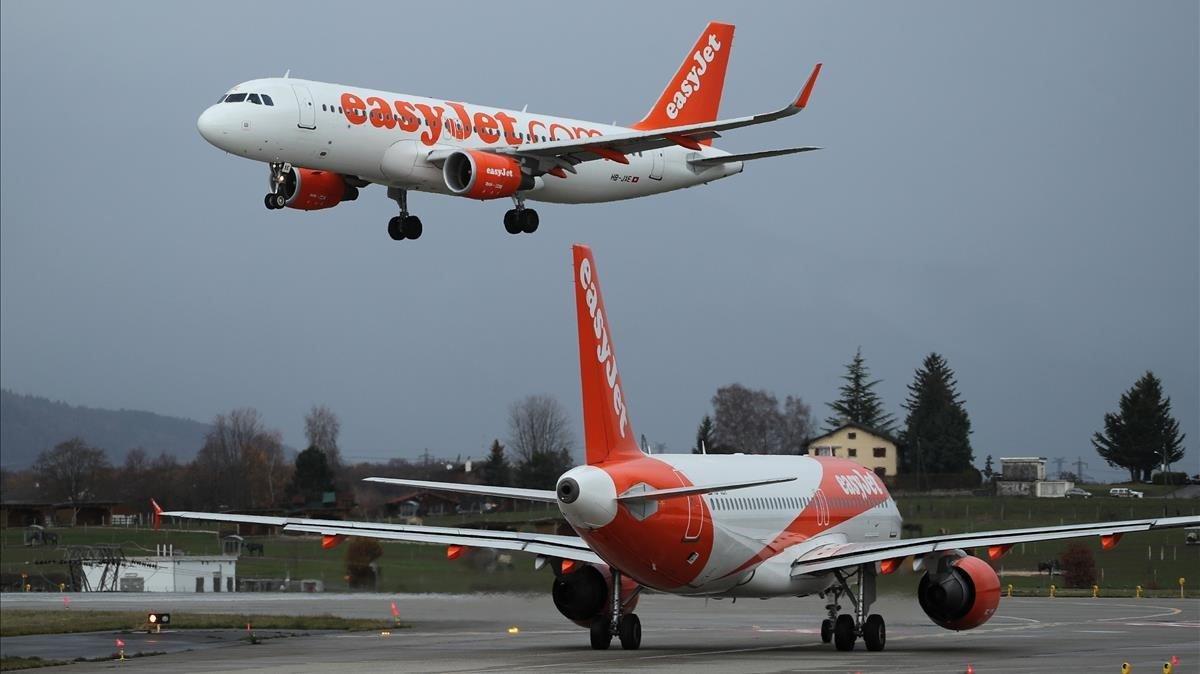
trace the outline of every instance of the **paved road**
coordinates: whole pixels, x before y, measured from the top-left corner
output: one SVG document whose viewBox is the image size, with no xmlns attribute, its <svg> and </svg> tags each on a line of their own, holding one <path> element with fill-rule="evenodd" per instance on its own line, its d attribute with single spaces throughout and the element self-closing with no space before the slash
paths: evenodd
<svg viewBox="0 0 1200 674">
<path fill-rule="evenodd" d="M 231 671 L 276 672 L 322 672 L 341 667 L 359 672 L 668 671 L 752 673 L 790 671 L 841 672 L 965 672 L 969 664 L 977 672 L 1118 672 L 1123 660 L 1134 664 L 1134 672 L 1160 672 L 1163 663 L 1174 655 L 1182 661 L 1176 672 L 1200 672 L 1200 600 L 1015 598 L 1003 600 L 996 617 L 980 629 L 958 633 L 944 631 L 931 624 L 909 596 L 883 596 L 875 608 L 888 619 L 888 645 L 884 653 L 840 652 L 820 642 L 816 629 L 821 609 L 819 599 L 712 601 L 646 595 L 638 609 L 645 632 L 641 651 L 591 651 L 586 634 L 559 617 L 546 596 L 492 595 L 241 595 L 75 595 L 71 610 L 94 608 L 185 611 L 333 614 L 349 617 L 388 617 L 393 599 L 413 628 L 383 636 L 378 633 L 328 634 L 272 640 L 257 646 L 235 645 L 123 662 L 121 670 L 154 672 Z M 62 608 L 58 595 L 19 596 L 5 596 L 2 608 Z M 116 664 L 87 663 L 85 668 L 113 668 Z M 57 636 L 64 644 L 79 637 Z M 60 671 L 83 671 L 79 664 Z"/>
</svg>

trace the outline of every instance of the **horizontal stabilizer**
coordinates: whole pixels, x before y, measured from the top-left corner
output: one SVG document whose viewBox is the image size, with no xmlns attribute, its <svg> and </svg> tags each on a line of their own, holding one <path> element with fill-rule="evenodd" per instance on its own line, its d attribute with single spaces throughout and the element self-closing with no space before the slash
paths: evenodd
<svg viewBox="0 0 1200 674">
<path fill-rule="evenodd" d="M 708 167 L 732 162 L 745 161 L 780 156 L 797 153 L 813 151 L 821 149 L 820 147 L 804 146 L 798 147 L 724 156 L 689 160 L 690 165 L 700 167 Z"/>
<path fill-rule="evenodd" d="M 364 481 L 406 486 L 429 490 L 471 494 L 545 502 L 558 502 L 555 491 L 485 485 L 479 485 L 378 477 L 367 477 Z"/>
<path fill-rule="evenodd" d="M 733 482 L 704 485 L 699 485 L 626 493 L 617 497 L 618 501 L 623 502 L 645 500 L 660 500 L 723 491 L 734 490 L 764 485 L 795 481 L 796 477 L 787 477 L 758 480 L 745 482 Z"/>
</svg>

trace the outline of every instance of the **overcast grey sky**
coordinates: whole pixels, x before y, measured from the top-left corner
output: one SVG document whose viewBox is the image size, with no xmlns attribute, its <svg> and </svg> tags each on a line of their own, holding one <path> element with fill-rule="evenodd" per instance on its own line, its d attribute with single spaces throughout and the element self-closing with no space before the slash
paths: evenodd
<svg viewBox="0 0 1200 674">
<path fill-rule="evenodd" d="M 551 393 L 580 419 L 569 245 L 579 240 L 596 249 L 635 431 L 685 452 L 717 386 L 735 381 L 805 398 L 822 420 L 847 362 L 860 344 L 890 410 L 900 415 L 906 385 L 925 354 L 941 351 L 955 370 L 973 422 L 975 454 L 1083 457 L 1101 475 L 1089 438 L 1126 388 L 1147 368 L 1161 376 L 1187 438 L 1189 471 L 1200 467 L 1200 269 L 1197 4 L 1193 2 L 815 3 L 377 4 L 339 13 L 320 3 L 63 3 L 38 0 L 0 4 L 0 385 L 77 404 L 143 409 L 204 420 L 237 406 L 254 406 L 297 447 L 302 443 L 302 416 L 312 403 L 327 403 L 343 418 L 343 452 L 353 457 L 481 455 L 491 438 L 505 435 L 506 405 L 527 393 Z M 509 236 L 499 222 L 507 205 L 414 194 L 410 205 L 426 224 L 420 242 L 392 243 L 383 230 L 395 208 L 379 186 L 328 212 L 268 211 L 262 207 L 267 168 L 211 148 L 195 131 L 198 114 L 235 82 L 290 72 L 295 76 L 605 121 L 639 120 L 710 18 L 738 25 L 721 111 L 728 117 L 771 110 L 794 96 L 815 61 L 826 63 L 808 110 L 788 121 L 729 133 L 718 146 L 736 152 L 812 143 L 824 151 L 749 164 L 744 174 L 708 186 L 625 203 L 578 206 L 538 205 L 543 225 L 535 236 Z"/>
</svg>

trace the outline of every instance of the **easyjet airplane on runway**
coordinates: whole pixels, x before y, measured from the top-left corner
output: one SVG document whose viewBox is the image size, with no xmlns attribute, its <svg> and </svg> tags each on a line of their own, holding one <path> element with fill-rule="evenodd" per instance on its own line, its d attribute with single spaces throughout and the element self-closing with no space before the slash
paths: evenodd
<svg viewBox="0 0 1200 674">
<path fill-rule="evenodd" d="M 470 547 L 525 551 L 537 555 L 535 564 L 553 569 L 553 603 L 566 618 L 590 629 L 592 647 L 604 650 L 617 635 L 623 647 L 636 650 L 641 642 L 641 624 L 634 610 L 642 587 L 676 594 L 705 597 L 784 597 L 818 595 L 826 600 L 827 618 L 821 622 L 821 639 L 849 651 L 861 636 L 869 651 L 883 650 L 886 638 L 884 618 L 872 613 L 877 575 L 894 573 L 908 558 L 923 575 L 916 596 L 921 607 L 938 626 L 953 630 L 973 629 L 989 620 L 999 603 L 1000 583 L 991 565 L 966 551 L 976 547 L 996 561 L 1017 543 L 1100 535 L 1103 548 L 1111 548 L 1127 532 L 1200 525 L 1200 517 L 1176 517 L 958 534 L 901 540 L 901 515 L 880 478 L 854 461 L 824 456 L 646 455 L 636 445 L 594 257 L 587 246 L 574 246 L 573 263 L 587 465 L 572 468 L 559 478 L 555 491 L 370 477 L 370 481 L 477 495 L 556 503 L 578 536 L 198 512 L 162 512 L 155 503 L 156 515 L 282 527 L 283 532 L 321 535 L 325 548 L 353 536 L 447 545 L 451 560 Z M 845 599 L 853 612 L 840 613 Z"/>
<path fill-rule="evenodd" d="M 388 196 L 398 203 L 400 214 L 388 222 L 388 234 L 395 240 L 420 238 L 423 228 L 420 219 L 409 213 L 407 195 L 411 189 L 483 200 L 511 198 L 515 207 L 504 214 L 504 226 L 510 234 L 536 231 L 540 217 L 524 202 L 589 203 L 629 199 L 695 186 L 742 172 L 744 161 L 818 149 L 813 147 L 796 147 L 735 155 L 710 147 L 723 131 L 774 121 L 797 113 L 806 106 L 821 67 L 818 63 L 798 97 L 776 112 L 718 121 L 717 116 L 735 26 L 710 22 L 646 117 L 631 128 L 287 77 L 252 80 L 236 86 L 200 116 L 197 129 L 208 142 L 230 153 L 270 164 L 270 191 L 264 199 L 267 208 L 324 209 L 358 197 L 358 189 L 374 182 L 387 187 Z"/>
</svg>

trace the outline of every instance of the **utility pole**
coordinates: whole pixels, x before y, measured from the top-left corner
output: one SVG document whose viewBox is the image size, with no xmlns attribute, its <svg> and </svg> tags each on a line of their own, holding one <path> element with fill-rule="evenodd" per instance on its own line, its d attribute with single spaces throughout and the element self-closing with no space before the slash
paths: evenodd
<svg viewBox="0 0 1200 674">
<path fill-rule="evenodd" d="M 1075 462 L 1076 472 L 1076 476 L 1079 481 L 1083 483 L 1084 479 L 1083 469 L 1089 465 L 1083 461 L 1081 457 L 1077 457 L 1077 461 Z"/>
<path fill-rule="evenodd" d="M 1056 472 L 1057 478 L 1061 479 L 1063 472 L 1063 466 L 1065 462 L 1065 458 L 1060 457 L 1053 459 L 1055 464 L 1057 473 Z"/>
</svg>

